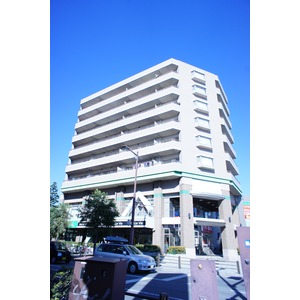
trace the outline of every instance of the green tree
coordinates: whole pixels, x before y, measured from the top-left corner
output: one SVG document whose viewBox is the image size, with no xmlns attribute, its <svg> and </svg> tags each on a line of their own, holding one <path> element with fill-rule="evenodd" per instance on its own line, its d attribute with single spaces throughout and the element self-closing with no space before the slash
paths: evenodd
<svg viewBox="0 0 300 300">
<path fill-rule="evenodd" d="M 93 193 L 89 195 L 81 209 L 79 211 L 80 222 L 84 223 L 88 229 L 88 233 L 91 237 L 93 241 L 94 245 L 94 252 L 95 250 L 96 244 L 99 240 L 110 227 L 114 226 L 115 219 L 119 214 L 115 202 L 108 199 L 107 194 L 97 189 Z"/>
<path fill-rule="evenodd" d="M 64 203 L 60 203 L 58 206 L 54 206 L 50 207 L 50 238 L 58 239 L 65 231 L 69 224 L 69 220 L 70 216 L 69 211 L 69 205 Z"/>
<path fill-rule="evenodd" d="M 58 204 L 58 200 L 59 198 L 57 185 L 56 181 L 55 183 L 54 181 L 50 187 L 50 207 L 55 206 Z"/>
</svg>

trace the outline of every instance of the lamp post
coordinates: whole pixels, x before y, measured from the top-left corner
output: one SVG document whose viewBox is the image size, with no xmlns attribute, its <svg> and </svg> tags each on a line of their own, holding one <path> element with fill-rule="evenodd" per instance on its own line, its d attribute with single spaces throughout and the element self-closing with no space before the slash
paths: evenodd
<svg viewBox="0 0 300 300">
<path fill-rule="evenodd" d="M 132 206 L 132 214 L 131 223 L 130 234 L 130 238 L 129 242 L 132 246 L 134 243 L 134 221 L 135 213 L 136 193 L 137 177 L 138 161 L 139 155 L 138 157 L 138 152 L 136 153 L 130 149 L 127 145 L 125 145 L 121 148 L 126 148 L 135 155 L 136 162 L 135 167 L 135 173 L 134 188 L 134 192 Z"/>
</svg>

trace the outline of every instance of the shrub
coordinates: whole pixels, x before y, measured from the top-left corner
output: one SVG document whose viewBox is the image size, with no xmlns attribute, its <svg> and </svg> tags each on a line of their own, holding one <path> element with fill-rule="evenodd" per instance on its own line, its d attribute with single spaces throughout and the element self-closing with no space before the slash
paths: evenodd
<svg viewBox="0 0 300 300">
<path fill-rule="evenodd" d="M 67 300 L 69 297 L 69 291 L 70 289 L 73 276 L 73 269 L 71 268 L 65 268 L 61 270 L 56 272 L 51 276 L 50 281 L 50 299 L 53 300 Z"/>
<path fill-rule="evenodd" d="M 159 246 L 158 245 L 146 244 L 137 244 L 134 246 L 140 250 L 140 251 L 145 252 L 154 252 L 161 253 L 161 250 Z"/>
<path fill-rule="evenodd" d="M 167 251 L 168 254 L 185 254 L 186 252 L 186 250 L 184 246 L 170 246 Z"/>
</svg>

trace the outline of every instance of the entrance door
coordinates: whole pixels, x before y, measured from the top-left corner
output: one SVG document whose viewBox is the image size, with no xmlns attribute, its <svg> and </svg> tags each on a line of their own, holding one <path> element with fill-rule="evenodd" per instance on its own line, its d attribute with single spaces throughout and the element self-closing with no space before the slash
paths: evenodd
<svg viewBox="0 0 300 300">
<path fill-rule="evenodd" d="M 164 253 L 166 253 L 170 245 L 171 246 L 173 246 L 169 244 L 172 243 L 171 234 L 172 236 L 170 229 L 171 228 L 164 228 Z"/>
</svg>

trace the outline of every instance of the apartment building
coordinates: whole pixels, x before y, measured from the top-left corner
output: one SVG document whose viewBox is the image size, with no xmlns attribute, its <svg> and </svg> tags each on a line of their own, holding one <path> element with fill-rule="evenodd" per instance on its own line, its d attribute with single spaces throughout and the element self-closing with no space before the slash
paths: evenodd
<svg viewBox="0 0 300 300">
<path fill-rule="evenodd" d="M 134 194 L 135 166 L 138 158 L 138 167 L 136 177 L 135 239 L 134 243 L 151 243 L 160 245 L 164 252 L 171 245 L 185 246 L 188 254 L 215 252 L 220 253 L 227 259 L 236 260 L 237 252 L 236 227 L 240 225 L 238 207 L 241 201 L 242 191 L 236 177 L 239 173 L 235 160 L 234 140 L 231 130 L 230 114 L 227 98 L 217 75 L 175 59 L 170 59 L 102 90 L 81 100 L 68 163 L 65 170 L 66 176 L 61 188 L 64 202 L 71 204 L 72 224 L 68 231 L 69 236 L 82 238 L 84 226 L 79 222 L 77 211 L 87 195 L 97 188 L 107 193 L 110 200 L 116 201 L 120 214 L 113 229 L 114 234 L 129 238 L 132 203 Z"/>
</svg>

